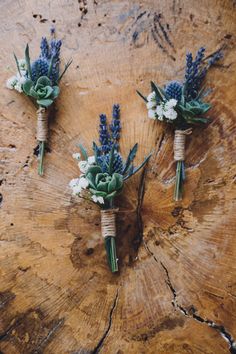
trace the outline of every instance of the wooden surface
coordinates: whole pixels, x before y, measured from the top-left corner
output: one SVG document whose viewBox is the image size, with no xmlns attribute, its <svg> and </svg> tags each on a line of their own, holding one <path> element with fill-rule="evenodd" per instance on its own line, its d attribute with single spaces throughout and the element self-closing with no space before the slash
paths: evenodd
<svg viewBox="0 0 236 354">
<path fill-rule="evenodd" d="M 196 353 L 219 354 L 233 352 L 232 344 L 236 334 L 236 279 L 235 160 L 236 102 L 235 98 L 236 70 L 235 39 L 236 2 L 228 0 L 119 1 L 113 0 L 50 0 L 0 0 L 1 60 L 1 176 L 0 303 L 0 352 L 6 354 L 26 353 L 79 354 L 95 353 L 124 354 L 169 354 Z M 144 180 L 140 175 L 127 183 L 125 192 L 120 201 L 118 248 L 120 263 L 120 275 L 111 275 L 107 267 L 103 243 L 100 234 L 99 210 L 90 204 L 74 202 L 67 187 L 69 181 L 78 175 L 78 169 L 71 155 L 76 149 L 76 143 L 80 142 L 88 146 L 97 136 L 98 115 L 103 112 L 109 114 L 113 103 L 121 103 L 122 127 L 121 148 L 124 156 L 135 142 L 139 143 L 138 163 L 150 150 L 155 149 Z M 202 45 L 206 45 L 208 54 L 224 46 L 224 62 L 210 71 L 207 82 L 214 92 L 209 97 L 214 107 L 211 111 L 212 121 L 208 127 L 195 129 L 187 145 L 187 183 L 183 202 L 176 204 L 172 201 L 174 169 L 172 147 L 173 133 L 162 125 L 148 119 L 144 103 L 135 93 L 136 89 L 148 94 L 150 79 L 162 84 L 174 78 L 182 79 L 186 50 L 196 51 Z M 36 57 L 41 36 L 47 34 L 52 23 L 56 24 L 57 36 L 63 39 L 62 55 L 65 60 L 73 57 L 73 63 L 61 86 L 61 94 L 56 105 L 57 111 L 50 130 L 50 151 L 45 160 L 46 173 L 43 179 L 37 175 L 35 149 L 35 109 L 26 97 L 4 88 L 5 80 L 15 72 L 13 50 L 20 59 L 27 41 Z"/>
</svg>

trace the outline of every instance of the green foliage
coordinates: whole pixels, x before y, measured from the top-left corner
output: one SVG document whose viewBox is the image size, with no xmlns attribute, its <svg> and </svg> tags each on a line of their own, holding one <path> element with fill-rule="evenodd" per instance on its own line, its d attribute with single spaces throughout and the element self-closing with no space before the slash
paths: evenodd
<svg viewBox="0 0 236 354">
<path fill-rule="evenodd" d="M 83 159 L 87 161 L 88 160 L 88 156 L 86 148 L 81 144 L 78 144 L 79 149 L 80 147 L 81 154 L 83 158 Z"/>
<path fill-rule="evenodd" d="M 21 73 L 19 65 L 19 62 L 17 56 L 16 57 L 15 53 L 13 53 L 17 68 L 19 75 L 22 76 Z"/>
<path fill-rule="evenodd" d="M 148 100 L 147 99 L 140 91 L 136 90 L 137 93 L 147 104 Z"/>
<path fill-rule="evenodd" d="M 199 123 L 206 123 L 210 120 L 206 117 L 202 117 L 211 107 L 211 105 L 200 100 L 205 97 L 210 91 L 203 88 L 199 93 L 199 94 L 195 100 L 187 101 L 186 102 L 184 90 L 183 89 L 181 99 L 177 103 L 176 107 L 174 109 L 177 111 L 178 115 L 176 120 L 168 120 L 168 123 L 174 124 L 177 128 L 181 128 L 184 126 Z M 161 102 L 165 103 L 169 99 L 166 95 L 164 90 L 151 81 L 151 90 L 155 92 L 156 95 L 157 105 Z M 146 102 L 148 102 L 146 97 L 142 95 L 138 90 L 137 92 L 140 97 Z M 126 166 L 126 170 L 128 169 Z"/>
<path fill-rule="evenodd" d="M 27 69 L 28 75 L 31 80 L 32 78 L 31 66 L 30 62 L 29 49 L 29 48 L 28 44 L 27 43 L 25 50 L 25 58 Z"/>
<path fill-rule="evenodd" d="M 98 166 L 91 166 L 86 174 L 86 179 L 88 180 L 89 184 L 89 189 L 92 194 L 98 196 L 102 197 L 106 200 L 110 200 L 113 198 L 122 190 L 123 186 L 123 176 L 117 173 L 114 173 L 111 175 L 107 173 L 103 173 L 100 167 Z"/>
<path fill-rule="evenodd" d="M 205 117 L 201 117 L 201 115 L 205 114 L 211 107 L 211 105 L 207 103 L 202 102 L 198 100 L 191 100 L 193 101 L 185 102 L 183 105 L 182 103 L 178 104 L 177 108 L 181 117 L 183 117 L 187 123 L 191 124 L 192 123 L 207 123 L 208 119 Z"/>
<path fill-rule="evenodd" d="M 41 76 L 37 81 L 35 85 L 34 84 L 32 80 L 27 80 L 23 85 L 23 90 L 25 94 L 34 98 L 37 102 L 39 106 L 46 107 L 50 106 L 53 102 L 56 97 L 58 96 L 60 91 L 58 86 L 51 86 L 51 82 L 49 78 L 45 76 Z"/>
<path fill-rule="evenodd" d="M 58 82 L 59 83 L 62 78 L 71 64 L 72 64 L 72 59 L 70 59 L 66 64 L 63 71 L 59 77 Z"/>
<path fill-rule="evenodd" d="M 157 97 L 160 101 L 164 101 L 164 103 L 167 99 L 168 101 L 168 99 L 165 94 L 164 90 L 163 90 L 152 81 L 151 82 L 151 87 L 152 91 L 154 91 L 155 92 Z"/>
<path fill-rule="evenodd" d="M 144 160 L 138 167 L 134 167 L 133 162 L 136 156 L 138 146 L 137 142 L 130 151 L 123 169 L 122 173 L 124 180 L 126 180 L 136 173 L 143 167 L 144 167 L 149 160 L 152 154 L 149 154 Z"/>
</svg>

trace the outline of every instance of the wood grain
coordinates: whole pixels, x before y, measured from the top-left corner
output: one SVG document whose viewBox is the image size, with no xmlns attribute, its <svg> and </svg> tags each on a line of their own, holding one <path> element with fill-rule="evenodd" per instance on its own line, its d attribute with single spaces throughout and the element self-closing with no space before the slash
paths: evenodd
<svg viewBox="0 0 236 354">
<path fill-rule="evenodd" d="M 0 55 L 1 69 L 1 172 L 0 307 L 0 351 L 5 354 L 34 353 L 51 353 L 168 354 L 197 353 L 218 354 L 234 352 L 233 345 L 236 334 L 236 307 L 235 258 L 236 254 L 235 187 L 236 166 L 235 149 L 236 114 L 235 91 L 236 80 L 235 29 L 236 18 L 234 1 L 218 0 L 129 1 L 125 0 L 67 0 L 1 0 L 0 7 L 1 51 Z M 101 236 L 99 211 L 89 204 L 76 202 L 71 196 L 67 186 L 70 180 L 78 175 L 78 169 L 72 157 L 78 142 L 90 147 L 91 141 L 97 137 L 98 115 L 103 112 L 109 114 L 113 103 L 121 103 L 122 129 L 121 150 L 125 156 L 134 142 L 139 142 L 138 162 L 154 148 L 154 154 L 144 177 L 140 174 L 127 183 L 123 196 L 119 201 L 121 207 L 118 219 L 118 250 L 120 261 L 120 274 L 113 276 L 108 270 Z M 183 75 L 185 54 L 187 50 L 195 51 L 202 45 L 207 46 L 207 54 L 224 47 L 224 62 L 211 70 L 206 81 L 213 91 L 209 98 L 215 107 L 211 111 L 212 122 L 205 128 L 196 128 L 187 144 L 187 179 L 184 200 L 176 205 L 172 200 L 174 180 L 173 145 L 173 133 L 162 125 L 148 120 L 145 106 L 134 90 L 149 94 L 149 82 L 152 78 L 161 85 L 174 78 L 181 79 Z M 35 109 L 26 97 L 4 88 L 5 80 L 16 71 L 12 51 L 21 59 L 26 42 L 30 43 L 31 53 L 37 55 L 40 37 L 47 34 L 52 23 L 56 24 L 57 36 L 63 40 L 62 56 L 66 60 L 72 57 L 73 63 L 61 86 L 61 94 L 56 104 L 56 113 L 50 124 L 50 151 L 45 158 L 45 175 L 42 179 L 37 174 L 35 127 L 36 123 Z"/>
</svg>

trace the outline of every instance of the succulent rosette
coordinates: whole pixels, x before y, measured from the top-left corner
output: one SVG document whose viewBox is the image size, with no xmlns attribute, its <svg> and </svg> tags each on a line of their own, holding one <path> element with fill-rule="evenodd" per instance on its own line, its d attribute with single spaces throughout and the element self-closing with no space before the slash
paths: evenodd
<svg viewBox="0 0 236 354">
<path fill-rule="evenodd" d="M 93 149 L 94 155 L 88 156 L 86 149 L 81 145 L 79 145 L 81 152 L 72 155 L 78 162 L 78 166 L 81 173 L 79 177 L 72 180 L 69 185 L 72 190 L 72 194 L 76 196 L 90 201 L 98 205 L 101 209 L 101 216 L 102 232 L 104 239 L 108 262 L 112 272 L 118 272 L 118 260 L 116 255 L 115 232 L 115 197 L 121 193 L 125 182 L 129 178 L 141 169 L 148 161 L 151 155 L 148 155 L 140 165 L 135 168 L 133 164 L 138 147 L 138 143 L 131 149 L 126 160 L 124 160 L 119 150 L 119 143 L 121 127 L 120 118 L 120 110 L 119 105 L 113 105 L 112 120 L 110 125 L 107 124 L 107 117 L 103 114 L 100 115 L 99 133 L 99 140 L 100 144 L 93 143 Z"/>
<path fill-rule="evenodd" d="M 7 88 L 13 89 L 30 97 L 37 107 L 37 130 L 38 150 L 37 148 L 39 160 L 38 171 L 39 175 L 43 175 L 43 160 L 45 152 L 48 132 L 48 120 L 49 108 L 54 102 L 59 95 L 60 91 L 58 85 L 70 65 L 72 61 L 67 62 L 63 71 L 60 73 L 60 52 L 62 41 L 54 39 L 55 33 L 54 27 L 51 30 L 51 40 L 49 41 L 44 37 L 42 38 L 40 46 L 40 54 L 38 58 L 31 63 L 28 43 L 25 47 L 25 59 L 18 59 L 14 53 L 14 56 L 17 68 L 17 73 L 8 79 L 6 83 Z"/>
<path fill-rule="evenodd" d="M 25 81 L 23 85 L 23 90 L 25 94 L 34 98 L 39 106 L 45 107 L 49 107 L 58 96 L 60 91 L 58 86 L 52 86 L 51 80 L 46 76 L 42 76 L 37 80 L 36 84 L 31 80 L 30 79 Z"/>
<path fill-rule="evenodd" d="M 198 51 L 194 60 L 192 53 L 187 53 L 186 58 L 185 79 L 181 82 L 173 80 L 168 83 L 162 88 L 151 81 L 151 92 L 146 98 L 138 90 L 137 92 L 146 103 L 149 118 L 155 120 L 170 124 L 175 129 L 174 150 L 174 158 L 177 163 L 176 168 L 176 181 L 174 193 L 174 201 L 182 200 L 183 190 L 183 186 L 185 178 L 185 166 L 184 162 L 185 158 L 185 140 L 186 136 L 191 134 L 193 126 L 200 123 L 206 124 L 210 120 L 205 115 L 211 107 L 211 104 L 203 101 L 210 91 L 204 87 L 204 80 L 209 68 L 222 58 L 222 51 L 217 51 L 213 54 L 209 56 L 207 61 L 205 57 L 205 48 L 201 47 Z"/>
</svg>

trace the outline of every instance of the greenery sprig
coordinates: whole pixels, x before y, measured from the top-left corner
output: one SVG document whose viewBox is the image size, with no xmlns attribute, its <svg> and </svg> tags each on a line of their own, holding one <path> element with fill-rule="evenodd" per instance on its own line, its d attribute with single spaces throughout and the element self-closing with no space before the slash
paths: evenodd
<svg viewBox="0 0 236 354">
<path fill-rule="evenodd" d="M 79 177 L 72 180 L 69 184 L 73 194 L 85 199 L 93 202 L 99 205 L 102 210 L 114 210 L 114 198 L 123 191 L 124 182 L 140 170 L 148 161 L 152 154 L 149 154 L 139 166 L 135 167 L 134 162 L 139 144 L 136 143 L 129 153 L 127 158 L 124 160 L 119 150 L 119 143 L 121 127 L 120 120 L 120 110 L 119 105 L 113 105 L 112 122 L 108 127 L 106 115 L 100 114 L 99 137 L 100 145 L 94 142 L 92 145 L 94 155 L 88 156 L 86 149 L 79 144 L 80 152 L 72 155 L 78 162 L 79 168 L 81 173 Z M 105 243 L 108 260 L 112 272 L 118 271 L 118 267 L 116 259 L 116 254 L 115 241 L 114 237 L 109 235 L 105 237 Z"/>
<path fill-rule="evenodd" d="M 18 59 L 14 53 L 14 57 L 17 68 L 17 73 L 7 80 L 6 86 L 10 89 L 14 89 L 21 93 L 23 93 L 31 98 L 34 103 L 38 108 L 37 112 L 43 113 L 46 120 L 48 120 L 48 109 L 59 95 L 60 91 L 59 88 L 59 84 L 62 78 L 73 61 L 69 60 L 66 64 L 64 70 L 60 74 L 60 52 L 62 41 L 54 39 L 55 33 L 55 29 L 51 28 L 51 34 L 52 36 L 50 42 L 43 36 L 40 46 L 40 54 L 38 58 L 31 63 L 29 47 L 27 43 L 25 50 L 25 59 Z M 43 175 L 43 161 L 46 145 L 46 140 L 38 139 L 39 143 L 39 160 L 38 171 L 39 175 Z M 43 128 L 48 130 L 48 126 L 46 123 Z"/>
<path fill-rule="evenodd" d="M 146 103 L 149 118 L 165 122 L 174 126 L 175 132 L 175 141 L 174 148 L 180 152 L 174 155 L 177 156 L 176 179 L 176 184 L 174 194 L 174 200 L 178 200 L 182 199 L 183 189 L 183 185 L 185 178 L 184 153 L 185 136 L 190 133 L 192 127 L 197 124 L 205 124 L 209 122 L 209 117 L 205 116 L 211 107 L 210 103 L 204 102 L 205 97 L 209 94 L 210 90 L 205 88 L 203 84 L 206 75 L 209 68 L 222 58 L 221 50 L 216 52 L 206 60 L 204 59 L 205 48 L 201 47 L 198 51 L 194 60 L 192 53 L 187 53 L 186 58 L 185 78 L 183 82 L 175 81 L 170 82 L 162 88 L 151 81 L 151 92 L 146 98 L 141 92 L 137 91 L 139 95 Z"/>
</svg>

